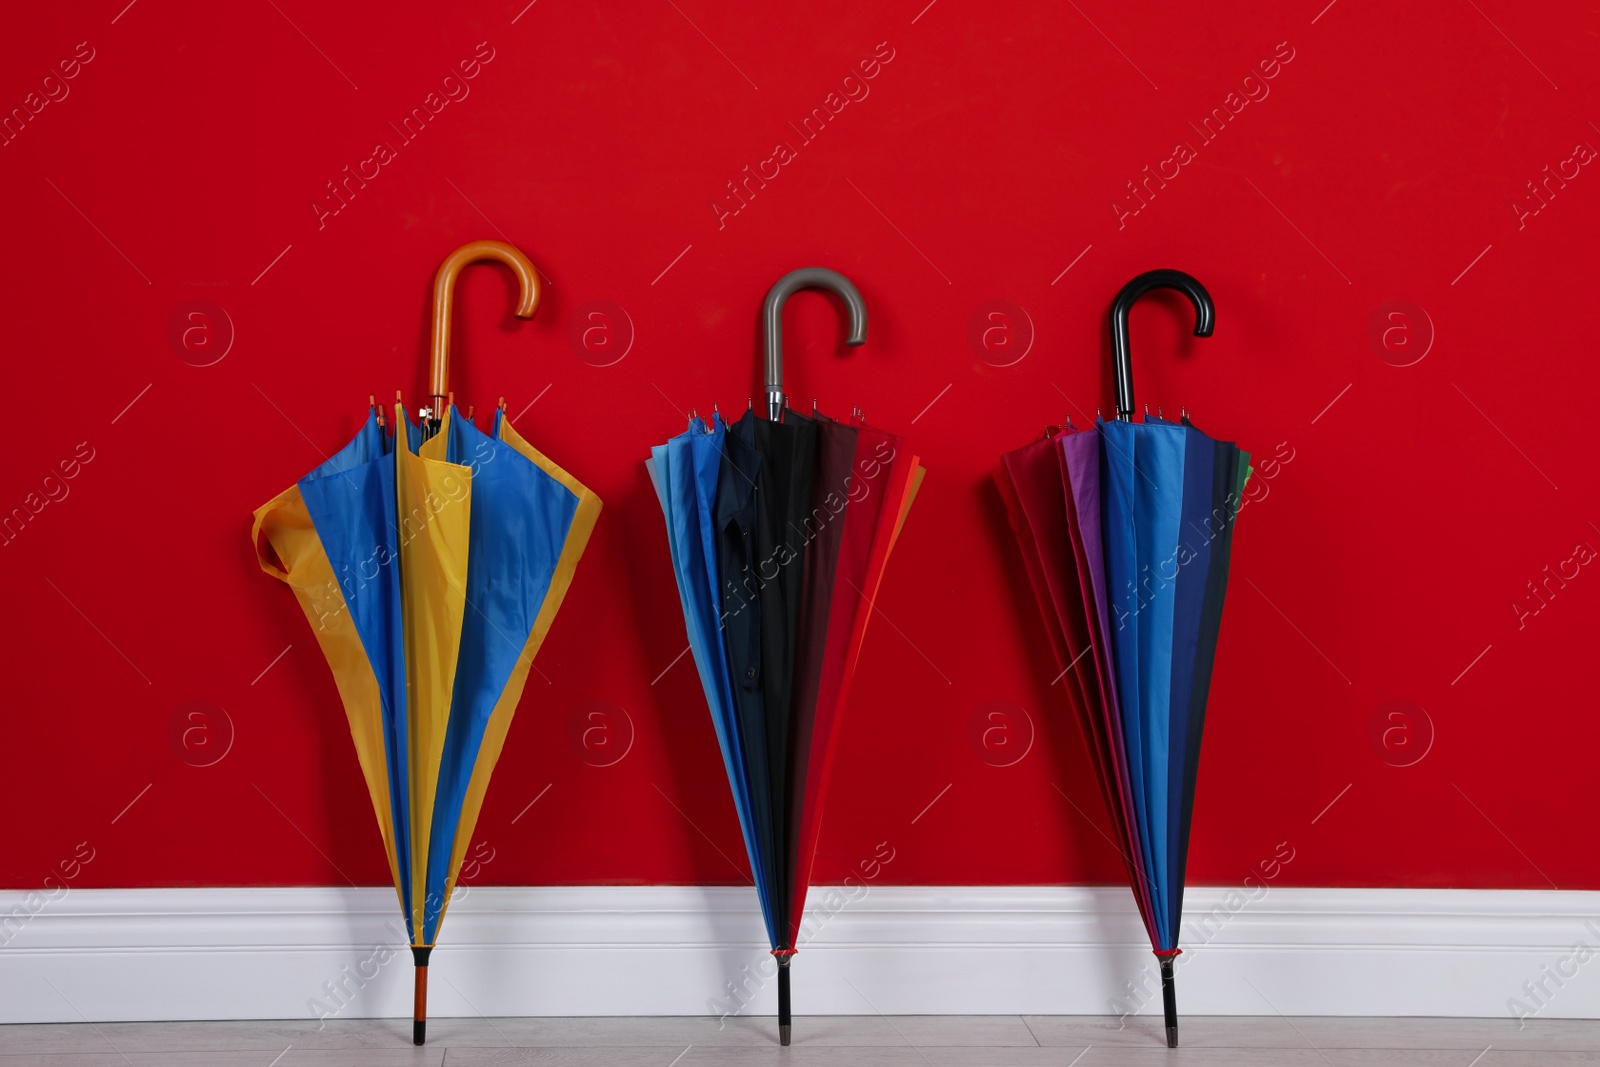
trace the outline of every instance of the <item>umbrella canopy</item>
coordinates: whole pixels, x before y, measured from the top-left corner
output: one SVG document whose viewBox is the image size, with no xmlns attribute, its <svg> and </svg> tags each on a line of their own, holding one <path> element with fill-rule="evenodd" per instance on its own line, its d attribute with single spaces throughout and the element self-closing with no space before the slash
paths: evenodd
<svg viewBox="0 0 1600 1067">
<path fill-rule="evenodd" d="M 424 1043 L 426 967 L 508 730 L 535 656 L 566 593 L 600 510 L 599 499 L 525 441 L 497 409 L 492 434 L 482 433 L 452 405 L 433 407 L 426 426 L 413 425 L 397 402 L 391 439 L 374 410 L 350 444 L 256 512 L 253 537 L 263 569 L 292 587 L 336 678 L 410 935 L 417 977 L 414 1042 Z M 447 298 L 462 265 L 485 257 L 511 263 L 524 279 L 523 318 L 537 303 L 537 276 L 521 252 L 499 242 L 479 242 L 457 251 L 440 269 L 435 289 Z M 449 333 L 436 331 L 435 404 L 448 398 L 438 341 Z"/>
<path fill-rule="evenodd" d="M 732 677 L 727 642 L 731 632 L 723 624 L 719 526 L 717 521 L 718 487 L 724 463 L 724 441 L 728 430 L 718 414 L 709 430 L 700 419 L 691 419 L 688 431 L 655 448 L 646 464 L 666 521 L 670 552 L 691 649 L 713 720 L 763 911 L 770 913 L 761 837 L 762 823 L 746 767 L 742 725 Z"/>
<path fill-rule="evenodd" d="M 1051 429 L 1043 439 L 1003 457 L 997 478 L 1051 641 L 1054 656 L 1086 740 L 1141 917 L 1161 965 L 1168 1043 L 1177 1046 L 1177 1026 L 1173 966 L 1178 949 L 1186 862 L 1202 731 L 1230 561 L 1234 521 L 1249 468 L 1247 455 L 1234 444 L 1209 438 L 1190 423 L 1148 417 L 1135 423 L 1126 325 L 1132 304 L 1150 288 L 1174 288 L 1188 296 L 1197 310 L 1196 336 L 1210 336 L 1214 314 L 1210 298 L 1198 281 L 1178 271 L 1152 271 L 1135 278 L 1119 293 L 1111 312 L 1119 417 L 1086 431 Z"/>
<path fill-rule="evenodd" d="M 847 424 L 820 421 L 819 426 L 854 432 L 852 437 L 840 437 L 837 449 L 853 444 L 841 491 L 830 476 L 818 480 L 814 511 L 822 530 L 807 546 L 819 545 L 815 564 L 807 557 L 808 583 L 816 587 L 801 648 L 806 661 L 798 679 L 804 688 L 797 691 L 796 768 L 801 768 L 789 814 L 794 883 L 799 887 L 786 916 L 785 945 L 796 948 L 821 824 L 826 785 L 831 771 L 840 713 L 845 705 L 877 594 L 889 557 L 926 471 L 901 437 L 869 426 L 857 415 Z M 838 545 L 825 538 L 830 530 Z M 836 516 L 829 523 L 821 514 Z"/>
<path fill-rule="evenodd" d="M 1149 923 L 1148 883 L 1137 840 L 1130 833 L 1132 802 L 1122 764 L 1122 732 L 1115 685 L 1108 667 L 1109 659 L 1094 653 L 1109 648 L 1108 612 L 1101 606 L 1105 596 L 1104 568 L 1088 565 L 1100 557 L 1097 430 L 1064 437 L 1054 433 L 1003 457 L 997 479 L 1045 625 L 1055 659 L 1055 680 L 1064 682 L 1092 758 L 1099 786 L 1113 825 L 1112 837 L 1123 857 L 1150 936 L 1157 936 Z M 1077 447 L 1088 442 L 1090 463 L 1085 465 Z"/>
<path fill-rule="evenodd" d="M 717 515 L 723 616 L 729 628 L 728 654 L 743 745 L 742 757 L 756 817 L 756 843 L 765 880 L 764 915 L 774 948 L 786 947 L 781 927 L 796 892 L 786 824 L 790 782 L 794 670 L 800 627 L 801 592 L 806 576 L 804 542 L 798 531 L 809 509 L 816 463 L 817 434 L 815 425 L 797 420 L 761 420 L 752 409 L 727 431 L 718 486 Z"/>
<path fill-rule="evenodd" d="M 866 425 L 860 418 L 842 421 L 789 409 L 782 388 L 781 309 L 790 294 L 803 287 L 822 287 L 841 295 L 850 311 L 850 345 L 865 341 L 865 307 L 850 281 L 821 267 L 786 274 L 768 294 L 765 306 L 768 419 L 750 411 L 730 426 L 714 415 L 711 426 L 692 416 L 688 431 L 653 449 L 647 464 L 666 520 L 669 547 L 691 646 L 718 737 L 772 951 L 778 958 L 780 1041 L 790 1043 L 789 962 L 796 950 L 838 724 L 878 586 L 923 470 L 900 438 Z"/>
</svg>

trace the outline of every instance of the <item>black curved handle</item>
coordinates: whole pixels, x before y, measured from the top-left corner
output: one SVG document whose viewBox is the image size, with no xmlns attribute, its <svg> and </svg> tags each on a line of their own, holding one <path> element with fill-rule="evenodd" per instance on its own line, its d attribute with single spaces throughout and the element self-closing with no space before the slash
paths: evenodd
<svg viewBox="0 0 1600 1067">
<path fill-rule="evenodd" d="M 1111 314 L 1111 334 L 1118 420 L 1130 421 L 1134 413 L 1134 401 L 1129 333 L 1129 319 L 1133 304 L 1149 291 L 1159 288 L 1173 289 L 1186 295 L 1194 307 L 1196 318 L 1194 336 L 1207 337 L 1213 333 L 1215 316 L 1214 304 L 1208 292 L 1196 278 L 1180 270 L 1158 269 L 1145 272 L 1135 277 L 1120 290 L 1113 303 Z"/>
<path fill-rule="evenodd" d="M 858 346 L 864 343 L 867 330 L 867 314 L 863 299 L 855 286 L 842 274 L 827 268 L 809 267 L 791 271 L 774 284 L 766 296 L 763 308 L 766 389 L 770 419 L 781 419 L 785 402 L 783 387 L 782 346 L 782 310 L 788 298 L 796 291 L 806 288 L 819 288 L 833 292 L 843 300 L 849 313 L 849 333 L 846 339 L 847 345 Z"/>
</svg>

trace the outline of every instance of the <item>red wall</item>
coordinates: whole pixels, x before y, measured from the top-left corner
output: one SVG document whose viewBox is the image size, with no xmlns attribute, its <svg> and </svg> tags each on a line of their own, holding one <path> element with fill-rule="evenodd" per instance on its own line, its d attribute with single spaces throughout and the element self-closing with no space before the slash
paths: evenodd
<svg viewBox="0 0 1600 1067">
<path fill-rule="evenodd" d="M 1104 314 L 1118 286 L 1144 268 L 1178 266 L 1209 285 L 1219 313 L 1214 339 L 1190 339 L 1187 306 L 1153 298 L 1133 322 L 1138 394 L 1280 462 L 1241 515 L 1196 809 L 1192 880 L 1229 884 L 1266 862 L 1283 884 L 1600 888 L 1593 773 L 1600 502 L 1593 448 L 1595 251 L 1600 229 L 1598 22 L 1592 4 L 1171 3 L 806 5 L 409 3 L 345 13 L 303 0 L 238 6 L 103 0 L 12 10 L 0 42 L 0 106 L 40 108 L 0 151 L 10 424 L 0 507 L 39 507 L 3 544 L 6 758 L 0 885 L 31 888 L 65 863 L 81 886 L 384 883 L 387 871 L 330 676 L 288 591 L 256 570 L 247 540 L 249 512 L 349 437 L 369 396 L 423 389 L 432 270 L 463 241 L 504 235 L 552 280 L 536 322 L 511 320 L 509 275 L 477 267 L 461 287 L 455 391 L 484 412 L 503 392 L 524 433 L 602 496 L 606 509 L 518 717 L 483 813 L 475 882 L 740 882 L 746 868 L 705 705 L 685 645 L 659 513 L 641 462 L 691 408 L 737 410 L 759 386 L 758 307 L 768 285 L 791 267 L 827 264 L 857 281 L 872 313 L 868 345 L 844 355 L 837 308 L 815 293 L 794 299 L 787 320 L 791 393 L 906 431 L 930 471 L 888 575 L 844 731 L 817 877 L 835 881 L 890 842 L 886 882 L 1113 882 L 1121 878 L 1079 738 L 1064 709 L 990 474 L 997 457 L 1069 412 L 1082 424 L 1111 402 Z M 1024 708 L 1034 743 L 1009 766 L 972 740 L 974 715 L 996 700 Z M 783 140 L 794 156 L 736 215 L 711 206 Z M 337 213 L 311 206 L 382 140 L 395 154 Z M 572 740 L 594 701 L 610 704 L 615 763 Z M 624 309 L 634 340 L 612 365 L 625 328 L 581 338 L 593 301 Z M 388 124 L 447 90 L 458 95 L 405 145 Z M 807 144 L 788 126 L 847 90 L 856 96 Z M 1147 165 L 1170 176 L 1141 202 L 1123 198 Z M 1207 143 L 1187 124 L 1232 106 L 1225 128 Z M 985 350 L 980 308 L 1014 305 Z M 213 305 L 184 344 L 186 304 Z M 173 725 L 196 700 L 224 710 Z M 42 80 L 78 51 L 71 80 Z M 442 81 L 478 51 L 471 80 Z M 874 54 L 871 80 L 842 81 Z"/>
</svg>

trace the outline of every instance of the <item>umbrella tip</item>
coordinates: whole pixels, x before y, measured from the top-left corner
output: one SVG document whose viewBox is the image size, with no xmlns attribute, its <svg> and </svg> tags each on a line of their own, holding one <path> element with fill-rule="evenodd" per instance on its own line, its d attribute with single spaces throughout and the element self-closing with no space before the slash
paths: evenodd
<svg viewBox="0 0 1600 1067">
<path fill-rule="evenodd" d="M 791 1001 L 790 967 L 793 957 L 791 953 L 786 952 L 777 956 L 778 998 L 778 1016 L 780 1044 L 786 1046 L 790 1044 L 792 1016 Z"/>
<path fill-rule="evenodd" d="M 1164 1018 L 1168 1048 L 1178 1048 L 1178 1017 L 1176 1004 L 1174 972 L 1175 959 L 1171 954 L 1158 957 L 1162 983 Z"/>
</svg>

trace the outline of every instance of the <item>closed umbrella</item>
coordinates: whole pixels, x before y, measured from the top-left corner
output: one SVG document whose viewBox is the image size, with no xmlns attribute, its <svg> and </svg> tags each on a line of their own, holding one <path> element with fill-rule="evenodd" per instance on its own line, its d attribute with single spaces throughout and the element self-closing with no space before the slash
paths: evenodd
<svg viewBox="0 0 1600 1067">
<path fill-rule="evenodd" d="M 1248 468 L 1248 455 L 1231 442 L 1213 440 L 1189 423 L 1148 417 L 1135 423 L 1128 331 L 1130 308 L 1146 291 L 1169 287 L 1185 294 L 1196 308 L 1196 336 L 1210 336 L 1215 312 L 1209 295 L 1196 279 L 1180 271 L 1160 270 L 1140 274 L 1120 291 L 1113 305 L 1111 321 L 1118 417 L 1086 431 L 1067 429 L 1003 457 L 998 478 L 1060 668 L 1086 738 L 1139 911 L 1160 964 L 1168 1045 L 1176 1047 L 1178 1036 L 1173 966 L 1178 950 L 1185 871 L 1202 732 L 1232 548 L 1233 526 Z"/>
<path fill-rule="evenodd" d="M 648 463 L 668 527 L 668 540 L 690 640 L 722 751 L 771 948 L 778 960 L 780 1042 L 791 1042 L 789 964 L 795 951 L 841 709 L 875 595 L 922 469 L 900 439 L 869 427 L 860 418 L 838 421 L 813 410 L 809 418 L 789 407 L 783 390 L 781 316 L 787 298 L 802 287 L 824 288 L 842 297 L 850 314 L 849 345 L 864 343 L 867 312 L 858 292 L 845 277 L 822 267 L 793 271 L 773 286 L 764 304 L 767 419 L 751 410 L 731 425 L 691 419 L 689 432 L 654 449 Z M 683 451 L 720 440 L 720 461 L 713 472 L 705 461 L 687 467 Z"/>
<path fill-rule="evenodd" d="M 808 287 L 835 292 L 850 311 L 849 345 L 864 342 L 867 316 L 857 289 L 843 276 L 825 268 L 802 268 L 786 275 L 770 289 L 763 306 L 765 387 L 770 417 L 801 428 L 815 428 L 817 440 L 810 501 L 791 503 L 788 534 L 801 563 L 802 610 L 799 614 L 787 774 L 777 832 L 783 841 L 777 881 L 787 889 L 777 897 L 772 945 L 778 964 L 780 1042 L 788 1045 L 792 1031 L 790 964 L 796 952 L 842 710 L 853 678 L 872 605 L 893 544 L 924 470 L 899 437 L 868 426 L 858 412 L 844 423 L 814 411 L 810 419 L 788 406 L 784 389 L 782 311 L 791 294 Z M 798 522 L 793 504 L 810 505 Z"/>
<path fill-rule="evenodd" d="M 512 266 L 523 286 L 518 316 L 531 318 L 539 299 L 538 275 L 524 255 L 503 241 L 480 241 L 460 248 L 443 262 L 436 277 L 431 405 L 417 427 L 397 402 L 391 439 L 373 412 L 352 443 L 256 512 L 253 536 L 262 568 L 293 588 L 333 672 L 347 715 L 407 925 L 416 971 L 413 1042 L 425 1041 L 427 965 L 500 752 L 534 658 L 565 596 L 600 509 L 598 498 L 524 440 L 497 409 L 492 434 L 482 433 L 448 401 L 449 318 L 455 278 L 467 263 L 492 259 Z"/>
</svg>

